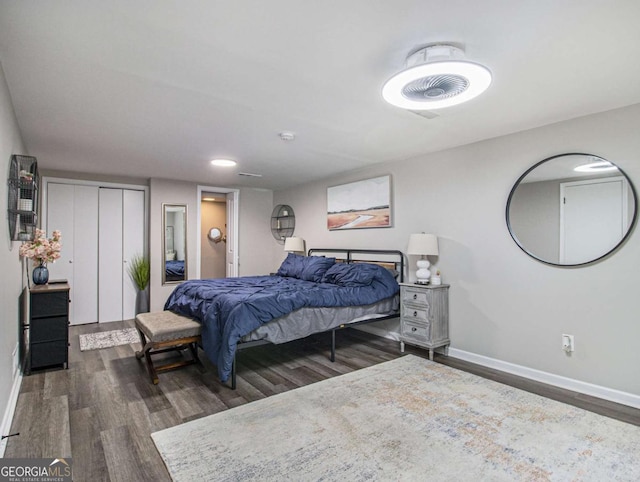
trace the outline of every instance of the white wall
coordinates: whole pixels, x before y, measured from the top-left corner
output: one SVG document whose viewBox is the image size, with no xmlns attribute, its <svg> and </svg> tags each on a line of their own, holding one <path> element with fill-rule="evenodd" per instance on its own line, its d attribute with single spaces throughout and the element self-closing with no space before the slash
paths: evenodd
<svg viewBox="0 0 640 482">
<path fill-rule="evenodd" d="M 617 163 L 640 187 L 640 137 L 636 134 L 640 119 L 640 104 L 630 107 L 547 126 L 401 162 L 383 164 L 330 179 L 274 193 L 274 204 L 290 204 L 296 212 L 296 235 L 305 238 L 308 247 L 337 247 L 399 249 L 406 251 L 409 234 L 423 231 L 438 234 L 440 243 L 440 255 L 435 264 L 442 270 L 443 282 L 450 283 L 450 311 L 452 347 L 469 352 L 585 382 L 640 395 L 640 351 L 637 347 L 640 336 L 640 297 L 638 293 L 638 268 L 640 264 L 640 245 L 636 232 L 615 255 L 593 265 L 577 269 L 563 269 L 542 264 L 524 254 L 512 240 L 506 228 L 505 207 L 511 186 L 525 170 L 542 159 L 565 152 L 584 152 L 596 154 Z M 389 229 L 334 231 L 326 230 L 326 187 L 384 174 L 392 174 L 394 227 Z M 575 335 L 576 350 L 570 358 L 561 349 L 562 333 Z M 272 270 L 276 269 L 283 257 L 280 245 L 272 249 Z"/>
<path fill-rule="evenodd" d="M 273 192 L 269 190 L 248 188 L 240 190 L 239 237 L 239 257 L 239 276 L 268 275 L 272 270 L 273 263 L 272 252 L 273 245 L 277 243 L 271 234 L 270 227 L 271 214 L 273 207 Z M 281 251 L 283 245 L 278 245 Z"/>
<path fill-rule="evenodd" d="M 0 388 L 0 417 L 7 412 L 11 389 L 15 378 L 13 352 L 17 345 L 19 329 L 19 296 L 23 287 L 26 282 L 23 278 L 22 264 L 18 252 L 19 243 L 11 241 L 7 222 L 6 209 L 6 201 L 8 197 L 6 180 L 10 171 L 10 155 L 15 154 L 27 154 L 21 136 L 2 68 L 0 64 L 0 164 L 2 168 L 2 180 L 0 184 L 0 196 L 3 215 L 0 224 L 0 266 L 2 266 L 2 274 L 0 280 Z M 3 426 L 2 430 L 9 430 L 8 426 Z"/>
</svg>

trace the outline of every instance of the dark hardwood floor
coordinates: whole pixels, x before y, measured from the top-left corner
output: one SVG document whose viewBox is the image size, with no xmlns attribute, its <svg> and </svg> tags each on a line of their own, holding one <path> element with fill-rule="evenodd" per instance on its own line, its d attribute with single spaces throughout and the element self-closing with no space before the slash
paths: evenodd
<svg viewBox="0 0 640 482">
<path fill-rule="evenodd" d="M 75 481 L 154 481 L 171 480 L 149 435 L 153 432 L 282 392 L 399 357 L 399 343 L 354 330 L 342 330 L 337 333 L 337 358 L 335 364 L 328 360 L 330 334 L 319 335 L 282 345 L 269 345 L 243 350 L 238 357 L 238 387 L 235 391 L 218 383 L 215 367 L 202 356 L 203 363 L 161 374 L 159 385 L 151 385 L 143 362 L 133 356 L 138 344 L 84 352 L 79 351 L 79 334 L 133 326 L 132 320 L 100 325 L 96 324 L 70 327 L 70 361 L 68 370 L 47 370 L 24 377 L 12 426 L 12 433 L 21 432 L 9 441 L 4 457 L 72 457 Z M 451 358 L 435 355 L 438 362 L 633 424 L 640 425 L 640 410 L 557 388 Z M 406 353 L 427 357 L 426 351 L 407 346 Z"/>
</svg>

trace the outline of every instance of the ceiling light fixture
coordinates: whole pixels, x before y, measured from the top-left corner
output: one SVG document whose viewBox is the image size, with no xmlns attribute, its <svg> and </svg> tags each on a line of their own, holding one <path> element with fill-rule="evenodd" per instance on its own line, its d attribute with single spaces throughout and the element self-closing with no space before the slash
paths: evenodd
<svg viewBox="0 0 640 482">
<path fill-rule="evenodd" d="M 573 171 L 582 172 L 588 172 L 592 173 L 599 172 L 604 172 L 618 170 L 616 166 L 609 162 L 604 160 L 595 161 L 575 167 Z"/>
<path fill-rule="evenodd" d="M 211 164 L 218 167 L 232 167 L 236 165 L 236 161 L 235 161 L 228 159 L 213 159 L 212 161 L 211 159 Z"/>
<path fill-rule="evenodd" d="M 443 108 L 463 103 L 476 97 L 485 91 L 491 83 L 492 77 L 490 70 L 481 64 L 464 60 L 464 51 L 459 48 L 447 45 L 436 45 L 423 48 L 409 55 L 406 60 L 405 69 L 394 76 L 385 83 L 382 90 L 382 97 L 391 104 L 405 109 L 418 110 L 429 110 Z"/>
</svg>

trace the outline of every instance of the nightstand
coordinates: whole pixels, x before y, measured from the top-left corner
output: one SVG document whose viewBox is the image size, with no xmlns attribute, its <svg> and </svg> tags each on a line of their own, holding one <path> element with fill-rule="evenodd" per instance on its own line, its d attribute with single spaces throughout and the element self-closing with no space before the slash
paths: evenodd
<svg viewBox="0 0 640 482">
<path fill-rule="evenodd" d="M 32 370 L 61 364 L 64 368 L 68 367 L 69 292 L 70 288 L 67 283 L 53 284 L 37 285 L 24 289 L 22 297 L 23 306 L 22 315 L 23 332 L 21 347 L 21 353 L 26 355 L 26 364 L 23 371 L 28 376 Z"/>
<path fill-rule="evenodd" d="M 424 285 L 405 283 L 400 283 L 401 288 L 400 347 L 403 353 L 405 343 L 422 347 L 429 349 L 429 359 L 433 361 L 433 353 L 435 348 L 444 347 L 445 356 L 450 342 L 449 336 L 448 295 L 449 285 Z"/>
</svg>

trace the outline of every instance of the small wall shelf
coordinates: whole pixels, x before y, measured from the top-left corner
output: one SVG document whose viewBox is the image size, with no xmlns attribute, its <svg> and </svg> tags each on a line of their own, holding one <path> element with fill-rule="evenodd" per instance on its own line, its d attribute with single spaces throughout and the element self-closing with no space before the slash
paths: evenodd
<svg viewBox="0 0 640 482">
<path fill-rule="evenodd" d="M 293 209 L 288 205 L 277 205 L 274 209 L 271 216 L 271 231 L 273 236 L 279 243 L 284 244 L 285 238 L 290 237 L 293 235 L 295 228 L 295 215 Z"/>
<path fill-rule="evenodd" d="M 8 217 L 10 237 L 14 240 L 28 241 L 34 239 L 35 229 L 37 224 L 38 192 L 39 179 L 37 167 L 37 161 L 35 157 L 18 155 L 12 155 L 8 183 Z"/>
</svg>

